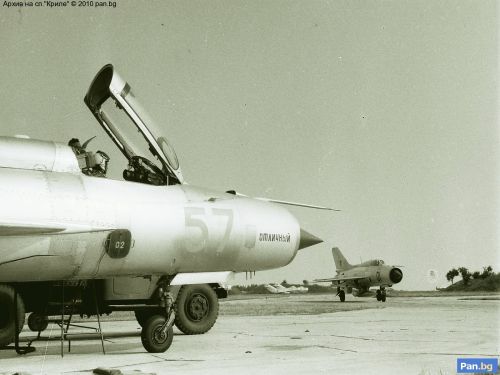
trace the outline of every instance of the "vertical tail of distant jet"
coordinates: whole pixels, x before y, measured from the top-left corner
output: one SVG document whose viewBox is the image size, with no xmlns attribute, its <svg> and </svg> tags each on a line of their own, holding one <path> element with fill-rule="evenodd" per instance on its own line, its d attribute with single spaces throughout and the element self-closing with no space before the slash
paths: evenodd
<svg viewBox="0 0 500 375">
<path fill-rule="evenodd" d="M 348 269 L 352 268 L 352 267 L 343 255 L 339 249 L 340 248 L 334 247 L 336 248 L 332 248 L 332 253 L 336 267 L 336 270 L 339 271 Z"/>
</svg>

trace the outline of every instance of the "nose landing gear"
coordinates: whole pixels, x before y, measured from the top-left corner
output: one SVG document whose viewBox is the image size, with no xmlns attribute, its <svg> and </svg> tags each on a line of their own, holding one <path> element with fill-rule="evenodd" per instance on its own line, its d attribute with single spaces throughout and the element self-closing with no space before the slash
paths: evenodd
<svg viewBox="0 0 500 375">
<path fill-rule="evenodd" d="M 345 291 L 343 289 L 339 288 L 337 288 L 337 295 L 338 295 L 341 302 L 345 302 Z"/>
<path fill-rule="evenodd" d="M 145 320 L 142 326 L 141 339 L 143 346 L 149 353 L 161 353 L 166 351 L 171 346 L 173 338 L 173 326 L 175 318 L 175 312 L 173 298 L 167 287 L 164 290 L 161 286 L 158 291 L 161 302 L 160 305 L 164 308 L 164 312 L 157 314 L 151 316 Z"/>
<path fill-rule="evenodd" d="M 386 302 L 386 292 L 384 287 L 380 287 L 380 289 L 376 291 L 376 297 L 377 301 Z"/>
</svg>

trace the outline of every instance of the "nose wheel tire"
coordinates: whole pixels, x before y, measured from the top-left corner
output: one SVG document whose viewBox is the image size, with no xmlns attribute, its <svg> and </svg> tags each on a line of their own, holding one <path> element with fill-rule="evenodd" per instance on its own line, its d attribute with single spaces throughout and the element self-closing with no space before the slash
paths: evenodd
<svg viewBox="0 0 500 375">
<path fill-rule="evenodd" d="M 144 324 L 143 328 L 141 332 L 141 339 L 143 346 L 148 352 L 153 353 L 162 353 L 166 351 L 171 346 L 173 339 L 173 327 L 171 326 L 164 330 L 162 328 L 166 321 L 165 317 L 162 315 L 154 315 L 147 320 Z"/>
</svg>

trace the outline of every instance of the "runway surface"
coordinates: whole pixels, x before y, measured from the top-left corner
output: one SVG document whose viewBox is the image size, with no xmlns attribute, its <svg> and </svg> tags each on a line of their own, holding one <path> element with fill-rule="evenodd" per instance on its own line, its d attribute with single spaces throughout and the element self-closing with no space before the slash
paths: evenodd
<svg viewBox="0 0 500 375">
<path fill-rule="evenodd" d="M 66 342 L 62 359 L 58 325 L 51 325 L 34 345 L 37 351 L 20 357 L 13 351 L 0 350 L 0 374 L 23 372 L 29 374 L 91 374 L 94 368 L 120 369 L 123 374 L 316 374 L 456 374 L 456 357 L 498 357 L 500 350 L 500 297 L 437 297 L 391 298 L 385 303 L 378 302 L 373 298 L 357 298 L 350 296 L 343 305 L 332 295 L 286 295 L 222 301 L 219 319 L 211 331 L 204 335 L 186 336 L 176 330 L 173 344 L 167 352 L 159 354 L 148 354 L 140 343 L 140 329 L 136 321 L 107 321 L 103 323 L 106 355 L 102 354 L 100 341 L 95 337 L 72 341 L 70 354 Z M 34 335 L 25 328 L 21 339 Z"/>
</svg>

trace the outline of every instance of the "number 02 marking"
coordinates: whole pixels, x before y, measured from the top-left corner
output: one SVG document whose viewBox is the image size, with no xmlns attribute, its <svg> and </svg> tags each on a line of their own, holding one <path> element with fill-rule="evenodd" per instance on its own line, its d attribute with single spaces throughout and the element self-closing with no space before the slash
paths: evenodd
<svg viewBox="0 0 500 375">
<path fill-rule="evenodd" d="M 115 249 L 124 249 L 125 243 L 125 241 L 116 241 L 115 244 Z"/>
</svg>

